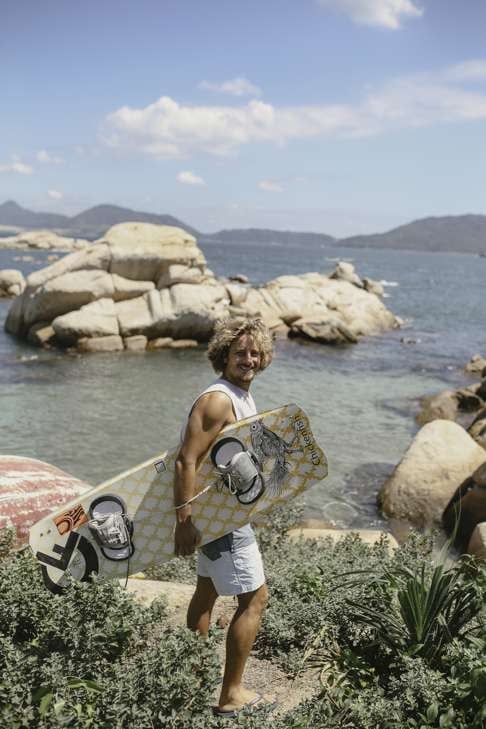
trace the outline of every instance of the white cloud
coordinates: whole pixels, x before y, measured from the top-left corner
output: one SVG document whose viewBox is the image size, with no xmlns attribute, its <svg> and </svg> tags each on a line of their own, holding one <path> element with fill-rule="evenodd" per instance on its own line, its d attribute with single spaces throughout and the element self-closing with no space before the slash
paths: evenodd
<svg viewBox="0 0 486 729">
<path fill-rule="evenodd" d="M 204 90 L 226 94 L 238 97 L 245 96 L 259 96 L 263 93 L 260 88 L 252 83 L 247 79 L 243 77 L 238 77 L 220 83 L 210 82 L 205 80 L 199 83 L 198 87 Z"/>
<path fill-rule="evenodd" d="M 49 189 L 47 193 L 50 198 L 54 200 L 59 200 L 63 199 L 63 193 L 59 191 L 53 189 Z"/>
<path fill-rule="evenodd" d="M 201 177 L 196 175 L 190 171 L 180 171 L 177 176 L 177 181 L 183 184 L 194 185 L 205 185 L 205 181 Z"/>
<path fill-rule="evenodd" d="M 262 190 L 267 192 L 278 193 L 283 192 L 283 188 L 281 184 L 275 181 L 269 180 L 263 180 L 258 183 L 258 187 Z"/>
<path fill-rule="evenodd" d="M 36 156 L 38 161 L 42 163 L 55 164 L 62 164 L 64 160 L 60 157 L 56 156 L 51 156 L 44 148 L 38 151 Z"/>
<path fill-rule="evenodd" d="M 21 160 L 17 155 L 11 155 L 11 162 L 4 164 L 0 164 L 0 173 L 16 173 L 24 175 L 32 175 L 34 170 L 31 166 L 24 163 Z"/>
<path fill-rule="evenodd" d="M 401 21 L 409 18 L 420 17 L 423 15 L 423 11 L 414 0 L 318 0 L 319 4 L 324 7 L 334 8 L 346 14 L 356 23 L 372 26 L 376 26 L 394 30 L 400 27 Z"/>
<path fill-rule="evenodd" d="M 486 92 L 480 88 L 480 82 L 486 74 L 486 61 L 479 59 L 433 72 L 421 73 L 394 79 L 379 87 L 368 88 L 365 95 L 353 104 L 329 104 L 276 107 L 255 98 L 242 106 L 195 106 L 183 105 L 168 97 L 163 97 L 143 108 L 121 107 L 105 119 L 104 143 L 118 150 L 141 153 L 157 158 L 181 158 L 199 152 L 222 156 L 235 154 L 239 148 L 250 143 L 271 143 L 281 146 L 295 139 L 359 137 L 371 136 L 395 130 L 486 119 Z"/>
</svg>

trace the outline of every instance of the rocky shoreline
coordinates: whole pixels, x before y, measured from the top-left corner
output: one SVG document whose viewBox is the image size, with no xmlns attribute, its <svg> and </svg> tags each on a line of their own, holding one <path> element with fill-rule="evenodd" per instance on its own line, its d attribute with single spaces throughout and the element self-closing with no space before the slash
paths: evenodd
<svg viewBox="0 0 486 729">
<path fill-rule="evenodd" d="M 315 272 L 299 275 L 281 276 L 259 287 L 253 287 L 239 280 L 219 279 L 207 268 L 206 261 L 194 237 L 179 228 L 138 223 L 123 223 L 114 226 L 99 240 L 28 276 L 24 291 L 13 300 L 5 325 L 6 331 L 42 347 L 74 348 L 79 351 L 112 351 L 153 349 L 166 346 L 190 346 L 208 340 L 218 319 L 231 315 L 261 316 L 276 336 L 296 337 L 326 344 L 356 343 L 362 337 L 372 335 L 400 326 L 401 322 L 387 309 L 379 298 L 384 293 L 379 283 L 358 276 L 349 263 L 339 263 L 331 276 Z"/>
<path fill-rule="evenodd" d="M 403 457 L 381 489 L 378 498 L 379 507 L 387 518 L 422 529 L 443 528 L 453 537 L 457 549 L 486 558 L 486 360 L 476 353 L 465 367 L 467 373 L 480 376 L 482 381 L 454 390 L 446 390 L 438 394 L 420 398 L 420 410 L 416 418 L 421 427 Z"/>
</svg>

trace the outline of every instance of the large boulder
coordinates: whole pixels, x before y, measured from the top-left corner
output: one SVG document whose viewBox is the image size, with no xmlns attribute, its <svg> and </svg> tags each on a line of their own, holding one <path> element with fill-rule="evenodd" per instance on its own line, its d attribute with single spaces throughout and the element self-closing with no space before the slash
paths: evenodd
<svg viewBox="0 0 486 729">
<path fill-rule="evenodd" d="M 115 304 L 121 333 L 125 337 L 143 333 L 150 339 L 159 337 L 192 338 L 204 341 L 210 337 L 216 321 L 226 315 L 229 303 L 224 286 L 214 283 L 196 285 L 188 284 L 177 284 L 168 289 L 153 291 L 132 301 L 126 301 Z"/>
<path fill-rule="evenodd" d="M 15 526 L 17 534 L 17 547 L 28 542 L 28 534 L 31 526 L 56 508 L 91 489 L 92 486 L 52 465 L 36 459 L 18 456 L 0 455 L 0 527 Z"/>
<path fill-rule="evenodd" d="M 27 286 L 33 290 L 43 285 L 52 280 L 71 272 L 93 270 L 108 271 L 110 263 L 110 247 L 106 244 L 97 244 L 88 249 L 71 253 L 45 268 L 41 269 L 30 274 L 27 279 Z"/>
<path fill-rule="evenodd" d="M 362 336 L 377 333 L 398 325 L 398 321 L 374 294 L 368 293 L 347 264 L 343 264 L 333 279 L 318 273 L 281 276 L 258 288 L 217 280 L 206 266 L 206 261 L 193 236 L 179 228 L 133 222 L 115 225 L 99 240 L 84 250 L 77 251 L 28 277 L 25 292 L 15 299 L 8 313 L 5 325 L 7 331 L 42 346 L 70 346 L 74 344 L 83 351 L 121 347 L 120 340 L 142 335 L 149 340 L 168 338 L 206 341 L 211 336 L 216 321 L 229 315 L 261 316 L 277 336 L 291 335 L 309 338 L 320 343 L 355 342 Z M 94 340 L 92 346 L 87 343 L 90 338 Z"/>
<path fill-rule="evenodd" d="M 114 285 L 112 277 L 109 273 L 101 270 L 81 270 L 63 274 L 55 279 L 50 280 L 34 291 L 28 286 L 23 296 L 24 300 L 23 315 L 24 326 L 28 327 L 39 321 L 51 321 L 58 316 L 77 309 L 100 298 L 113 297 L 114 293 Z"/>
<path fill-rule="evenodd" d="M 15 269 L 4 269 L 0 271 L 0 297 L 14 297 L 20 295 L 25 288 L 25 280 L 23 274 L 19 271 Z"/>
<path fill-rule="evenodd" d="M 250 290 L 240 307 L 250 314 L 259 313 L 270 327 L 274 327 L 283 323 L 291 327 L 290 336 L 298 336 L 324 343 L 357 342 L 361 336 L 376 334 L 399 325 L 398 321 L 376 296 L 348 281 L 339 279 L 332 279 L 320 273 L 308 273 L 297 276 L 280 276 L 258 289 Z"/>
<path fill-rule="evenodd" d="M 486 459 L 484 451 L 466 432 L 461 426 L 447 420 L 435 420 L 422 427 L 391 476 L 385 483 L 379 495 L 379 502 L 385 515 L 389 517 L 408 521 L 417 526 L 422 527 L 439 524 L 444 510 L 459 485 L 475 471 Z"/>
<path fill-rule="evenodd" d="M 198 246 L 194 237 L 182 229 L 175 227 L 133 222 L 118 224 L 109 229 L 99 242 L 105 242 L 109 245 L 111 253 L 110 272 L 132 279 L 157 282 L 163 274 L 168 272 L 171 265 L 178 264 L 191 268 L 199 266 L 205 266 L 206 262 L 204 256 Z"/>
<path fill-rule="evenodd" d="M 114 301 L 110 298 L 103 298 L 84 306 L 77 310 L 55 318 L 51 324 L 56 336 L 61 343 L 69 345 L 84 337 L 102 337 L 119 334 L 119 326 Z"/>
<path fill-rule="evenodd" d="M 344 344 L 355 343 L 358 341 L 356 336 L 336 317 L 331 317 L 312 318 L 301 318 L 294 322 L 290 327 L 289 336 L 302 338 L 325 344 Z"/>
</svg>

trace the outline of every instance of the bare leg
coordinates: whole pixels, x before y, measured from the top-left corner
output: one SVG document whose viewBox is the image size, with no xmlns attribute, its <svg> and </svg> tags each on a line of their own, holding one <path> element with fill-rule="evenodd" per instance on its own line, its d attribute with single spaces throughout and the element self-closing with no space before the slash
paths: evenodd
<svg viewBox="0 0 486 729">
<path fill-rule="evenodd" d="M 225 670 L 219 704 L 220 709 L 236 709 L 255 698 L 256 693 L 245 689 L 242 685 L 243 672 L 260 625 L 261 617 L 266 605 L 268 597 L 268 591 L 265 584 L 255 591 L 238 595 L 238 607 L 231 622 L 227 636 Z"/>
<path fill-rule="evenodd" d="M 196 589 L 189 605 L 187 616 L 187 627 L 192 630 L 200 633 L 203 637 L 207 637 L 209 628 L 212 610 L 218 595 L 210 578 L 198 576 L 197 581 Z"/>
</svg>

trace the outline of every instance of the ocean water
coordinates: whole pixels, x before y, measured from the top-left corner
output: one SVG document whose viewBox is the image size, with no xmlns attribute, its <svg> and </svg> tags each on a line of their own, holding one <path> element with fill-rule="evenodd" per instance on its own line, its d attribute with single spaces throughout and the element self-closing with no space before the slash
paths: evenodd
<svg viewBox="0 0 486 729">
<path fill-rule="evenodd" d="M 278 275 L 311 271 L 332 272 L 337 260 L 352 260 L 359 275 L 385 282 L 385 304 L 405 321 L 404 328 L 362 341 L 356 345 L 333 347 L 279 340 L 273 365 L 256 379 L 252 389 L 259 409 L 269 409 L 294 400 L 309 414 L 314 431 L 329 457 L 329 477 L 306 494 L 306 515 L 346 527 L 386 526 L 376 509 L 376 492 L 405 451 L 417 429 L 414 419 L 419 396 L 475 381 L 462 370 L 474 352 L 486 353 L 486 258 L 468 255 L 349 249 L 338 247 L 288 246 L 251 244 L 243 248 L 232 244 L 208 243 L 201 245 L 211 268 L 217 275 L 246 274 L 255 285 Z M 10 302 L 0 299 L 0 453 L 40 457 L 95 485 L 176 443 L 181 422 L 194 396 L 214 377 L 202 347 L 195 350 L 80 355 L 38 350 L 7 335 L 2 328 Z M 47 265 L 47 252 L 0 251 L 0 268 L 18 268 L 26 273 Z"/>
</svg>

